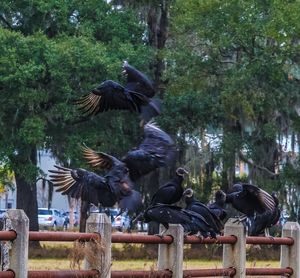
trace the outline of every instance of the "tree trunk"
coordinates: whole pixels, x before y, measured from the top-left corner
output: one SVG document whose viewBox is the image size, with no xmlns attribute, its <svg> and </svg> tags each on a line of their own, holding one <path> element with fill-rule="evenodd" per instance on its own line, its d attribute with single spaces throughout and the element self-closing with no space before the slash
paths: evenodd
<svg viewBox="0 0 300 278">
<path fill-rule="evenodd" d="M 163 99 L 164 91 L 164 83 L 161 78 L 163 72 L 165 68 L 164 61 L 160 51 L 165 48 L 165 44 L 168 37 L 168 26 L 169 6 L 168 1 L 163 0 L 158 4 L 156 3 L 151 5 L 148 12 L 147 21 L 149 33 L 148 41 L 149 39 L 149 45 L 157 49 L 157 52 L 155 64 L 153 65 L 154 69 L 154 79 L 156 86 L 156 88 L 159 93 L 158 95 Z"/>
<path fill-rule="evenodd" d="M 85 232 L 86 230 L 86 222 L 88 217 L 88 213 L 89 203 L 84 201 L 81 201 L 80 212 L 80 219 L 79 232 Z"/>
<path fill-rule="evenodd" d="M 25 212 L 29 219 L 29 229 L 32 231 L 37 231 L 39 230 L 38 221 L 38 216 L 37 218 L 38 212 L 37 200 L 36 185 L 35 183 L 30 184 L 23 179 L 25 178 L 18 176 L 16 173 L 15 179 L 16 177 L 17 191 L 17 209 L 21 209 Z"/>
<path fill-rule="evenodd" d="M 279 153 L 277 143 L 275 139 L 273 140 L 269 139 L 269 140 L 263 139 L 265 140 L 260 140 L 255 142 L 255 152 L 253 157 L 254 165 L 257 165 L 258 167 L 252 165 L 249 177 L 253 183 L 258 184 L 264 184 L 268 180 L 276 178 L 276 174 L 275 167 L 278 163 Z M 267 170 L 262 171 L 263 167 Z M 273 172 L 273 175 L 269 174 Z"/>
<path fill-rule="evenodd" d="M 17 203 L 16 205 L 17 209 L 23 209 L 29 219 L 29 229 L 32 231 L 39 231 L 38 218 L 38 208 L 37 199 L 36 178 L 31 182 L 26 181 L 25 177 L 20 175 L 16 169 L 15 173 L 15 177 L 17 189 Z M 26 163 L 36 165 L 37 163 L 37 159 L 36 155 L 37 155 L 36 149 L 34 146 L 31 151 L 30 159 Z"/>
</svg>

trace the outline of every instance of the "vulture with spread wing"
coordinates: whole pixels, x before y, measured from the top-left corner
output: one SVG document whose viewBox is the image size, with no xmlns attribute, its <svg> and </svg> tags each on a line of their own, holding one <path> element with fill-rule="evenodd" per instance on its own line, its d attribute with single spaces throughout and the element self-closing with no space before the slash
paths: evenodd
<svg viewBox="0 0 300 278">
<path fill-rule="evenodd" d="M 129 171 L 129 176 L 132 181 L 135 181 L 141 177 L 153 171 L 158 168 L 162 167 L 169 166 L 175 161 L 176 151 L 175 145 L 173 141 L 169 135 L 158 127 L 153 123 L 147 123 L 144 127 L 144 139 L 140 145 L 136 148 L 129 151 L 122 159 L 122 163 L 125 164 Z M 97 152 L 89 148 L 85 147 L 83 149 L 83 154 L 89 164 L 94 167 L 100 169 L 106 169 L 110 166 L 110 162 L 103 158 L 102 152 Z"/>
<path fill-rule="evenodd" d="M 278 199 L 268 193 L 260 188 L 254 185 L 246 183 L 240 183 L 233 186 L 231 192 L 226 194 L 226 203 L 230 203 L 235 209 L 244 214 L 244 216 L 239 220 L 243 220 L 247 219 L 250 224 L 249 230 L 252 235 L 257 233 L 258 230 L 261 231 L 277 223 L 278 210 Z M 257 227 L 253 226 L 257 224 Z M 253 232 L 250 231 L 253 230 Z"/>
<path fill-rule="evenodd" d="M 50 174 L 50 180 L 57 189 L 56 190 L 64 195 L 66 194 L 77 199 L 81 198 L 82 200 L 95 205 L 96 206 L 101 205 L 105 207 L 113 207 L 117 202 L 121 209 L 136 212 L 142 207 L 142 199 L 140 193 L 133 189 L 133 184 L 128 175 L 128 170 L 124 163 L 112 156 L 102 153 L 102 161 L 108 171 L 106 175 L 102 176 L 83 169 L 71 169 L 59 166 L 55 166 L 57 170 L 49 170 Z"/>
<path fill-rule="evenodd" d="M 281 213 L 281 212 L 278 206 L 279 206 L 279 201 L 274 192 L 270 195 L 274 198 L 275 206 L 273 210 L 266 210 L 266 211 L 262 213 L 258 213 L 248 218 L 249 222 L 249 228 L 248 235 L 251 236 L 259 236 L 265 234 L 266 236 L 270 236 L 269 229 L 270 228 L 276 224 L 279 220 Z"/>
<path fill-rule="evenodd" d="M 93 89 L 87 94 L 75 101 L 81 111 L 82 110 L 86 116 L 94 115 L 110 110 L 127 110 L 140 113 L 143 120 L 143 122 L 148 122 L 151 118 L 161 114 L 161 102 L 157 99 L 151 99 L 155 94 L 154 86 L 150 80 L 142 73 L 130 65 L 125 60 L 123 67 L 123 71 L 127 77 L 127 82 L 125 86 L 111 80 L 106 80 Z"/>
</svg>

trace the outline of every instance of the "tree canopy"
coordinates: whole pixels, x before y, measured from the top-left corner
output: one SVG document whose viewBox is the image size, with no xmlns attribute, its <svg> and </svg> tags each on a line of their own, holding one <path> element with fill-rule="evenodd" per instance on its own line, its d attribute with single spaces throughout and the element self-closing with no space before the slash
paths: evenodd
<svg viewBox="0 0 300 278">
<path fill-rule="evenodd" d="M 33 220 L 36 215 L 37 204 L 29 201 L 31 197 L 36 198 L 35 180 L 42 174 L 37 166 L 36 155 L 38 148 L 49 148 L 61 163 L 76 167 L 87 167 L 81 155 L 79 144 L 85 143 L 92 148 L 119 156 L 140 142 L 142 133 L 138 126 L 138 116 L 123 112 L 109 111 L 91 118 L 82 117 L 73 105 L 73 100 L 85 93 L 105 79 L 113 79 L 121 83 L 125 81 L 121 73 L 122 60 L 126 60 L 155 80 L 157 89 L 164 102 L 163 113 L 158 119 L 159 124 L 176 139 L 179 151 L 177 164 L 192 169 L 188 183 L 194 187 L 203 200 L 209 200 L 216 188 L 227 188 L 240 179 L 245 179 L 261 186 L 269 191 L 282 191 L 281 198 L 293 218 L 300 216 L 299 182 L 297 178 L 299 171 L 298 157 L 300 132 L 299 107 L 300 94 L 299 53 L 300 24 L 298 19 L 299 1 L 225 1 L 212 0 L 142 1 L 138 4 L 131 1 L 117 1 L 118 5 L 104 1 L 82 1 L 34 0 L 27 4 L 20 0 L 0 2 L 0 90 L 2 97 L 0 101 L 0 150 L 3 163 L 15 172 L 18 194 L 18 207 L 23 209 Z M 156 174 L 140 182 L 145 195 L 157 188 L 160 181 Z M 242 162 L 249 166 L 249 172 L 244 177 L 236 174 L 236 166 Z M 287 201 L 292 195 L 295 206 L 288 206 Z M 37 229 L 37 220 L 30 222 L 31 229 Z M 161 173 L 161 179 L 166 179 L 168 173 Z"/>
</svg>

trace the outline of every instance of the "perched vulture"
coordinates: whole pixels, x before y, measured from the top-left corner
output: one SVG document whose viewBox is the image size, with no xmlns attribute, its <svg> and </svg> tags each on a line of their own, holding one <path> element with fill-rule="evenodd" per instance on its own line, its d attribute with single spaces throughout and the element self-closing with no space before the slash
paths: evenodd
<svg viewBox="0 0 300 278">
<path fill-rule="evenodd" d="M 184 179 L 184 176 L 188 173 L 185 169 L 180 167 L 176 170 L 175 177 L 160 187 L 158 189 L 152 197 L 151 204 L 151 205 L 160 204 L 173 204 L 181 200 L 184 190 L 182 186 L 182 183 Z"/>
<path fill-rule="evenodd" d="M 183 198 L 186 204 L 186 209 L 189 210 L 193 211 L 201 215 L 214 231 L 216 234 L 220 234 L 221 232 L 224 228 L 223 224 L 219 218 L 204 204 L 197 200 L 194 196 L 194 192 L 191 188 L 187 188 L 183 193 Z"/>
<path fill-rule="evenodd" d="M 226 195 L 226 193 L 221 190 L 218 190 L 215 194 L 215 201 L 207 205 L 211 212 L 214 213 L 222 222 L 227 217 L 227 213 L 225 209 Z"/>
<path fill-rule="evenodd" d="M 148 122 L 151 118 L 161 114 L 161 102 L 157 99 L 152 99 L 155 93 L 155 91 L 152 82 L 142 73 L 130 65 L 125 61 L 123 66 L 124 72 L 127 77 L 127 82 L 124 86 L 112 80 L 106 80 L 93 89 L 88 94 L 83 96 L 74 102 L 87 116 L 94 115 L 110 110 L 128 110 L 131 112 L 137 112 L 141 114 L 143 123 Z"/>
<path fill-rule="evenodd" d="M 158 168 L 172 165 L 175 160 L 176 150 L 174 142 L 168 134 L 152 123 L 147 123 L 144 127 L 144 139 L 138 147 L 127 152 L 127 153 L 122 159 L 122 161 L 129 170 L 129 176 L 132 181 L 134 181 Z M 97 152 L 89 148 L 85 147 L 83 149 L 83 154 L 89 164 L 94 167 L 100 169 L 111 169 L 112 160 L 111 157 L 102 152 Z"/>
<path fill-rule="evenodd" d="M 164 204 L 154 204 L 149 207 L 145 210 L 144 215 L 145 222 L 155 221 L 163 225 L 166 230 L 161 232 L 160 237 L 164 234 L 169 227 L 169 224 L 180 224 L 183 226 L 185 234 L 188 235 L 195 234 L 204 237 L 209 237 L 216 238 L 216 235 L 214 231 L 206 221 L 203 216 L 193 211 L 189 210 L 176 206 Z"/>
</svg>

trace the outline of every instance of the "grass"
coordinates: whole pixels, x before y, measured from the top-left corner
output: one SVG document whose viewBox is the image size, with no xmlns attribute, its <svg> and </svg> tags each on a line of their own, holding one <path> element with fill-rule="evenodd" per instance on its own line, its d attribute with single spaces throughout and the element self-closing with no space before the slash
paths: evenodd
<svg viewBox="0 0 300 278">
<path fill-rule="evenodd" d="M 71 264 L 70 259 L 44 259 L 29 259 L 29 270 L 66 270 L 71 269 Z M 112 270 L 150 270 L 156 267 L 156 260 L 112 260 Z M 222 262 L 214 260 L 209 261 L 205 260 L 189 260 L 183 262 L 183 269 L 211 268 L 222 268 Z M 247 267 L 279 267 L 279 261 L 247 261 Z M 81 264 L 81 268 L 84 266 Z"/>
<path fill-rule="evenodd" d="M 60 270 L 83 269 L 83 262 L 80 260 L 80 265 L 76 265 L 75 267 L 70 255 L 74 249 L 74 242 L 41 242 L 42 248 L 34 249 L 29 253 L 32 253 L 29 260 L 29 270 Z M 113 248 L 112 252 L 113 256 L 112 266 L 112 270 L 151 270 L 156 269 L 156 259 L 138 259 L 146 255 L 146 250 L 142 245 L 136 244 L 113 244 Z M 199 259 L 190 259 L 184 258 L 183 269 L 215 268 L 222 268 L 222 260 L 212 259 L 213 260 L 204 259 L 210 257 L 198 251 L 201 249 L 196 248 L 196 258 L 202 257 Z M 248 256 L 247 267 L 279 267 L 279 261 L 263 260 L 254 260 L 250 261 Z M 135 254 L 132 259 L 124 260 L 129 254 L 131 255 Z M 81 250 L 77 250 L 77 253 L 82 255 Z M 157 254 L 150 257 L 151 258 L 156 258 Z M 158 248 L 154 246 L 154 251 Z"/>
</svg>

